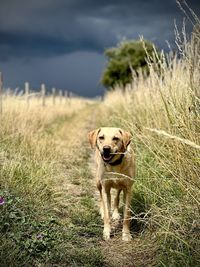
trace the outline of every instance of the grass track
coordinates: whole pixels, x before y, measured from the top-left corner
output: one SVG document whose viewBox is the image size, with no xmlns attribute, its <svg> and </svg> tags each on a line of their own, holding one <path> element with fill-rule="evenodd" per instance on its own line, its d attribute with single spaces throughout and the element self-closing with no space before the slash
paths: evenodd
<svg viewBox="0 0 200 267">
<path fill-rule="evenodd" d="M 87 134 L 90 128 L 95 126 L 94 110 L 96 105 L 85 108 L 79 113 L 68 123 L 64 124 L 57 133 L 57 138 L 56 142 L 58 146 L 58 150 L 63 152 L 62 159 L 63 157 L 60 173 L 62 177 L 57 186 L 57 191 L 61 192 L 62 197 L 62 201 L 57 212 L 62 221 L 66 226 L 67 235 L 64 241 L 67 248 L 68 257 L 63 259 L 63 266 L 74 266 L 104 266 L 104 262 L 100 247 L 99 246 L 99 241 L 101 238 L 101 221 L 100 223 L 98 212 L 94 198 L 94 184 L 92 175 L 88 163 L 90 153 L 88 145 Z"/>
<path fill-rule="evenodd" d="M 99 197 L 97 190 L 94 183 L 94 177 L 93 154 L 88 144 L 87 135 L 90 130 L 97 127 L 98 115 L 98 105 L 87 108 L 74 117 L 72 121 L 63 125 L 57 133 L 57 140 L 58 150 L 63 152 L 63 163 L 62 174 L 63 178 L 58 185 L 57 190 L 61 192 L 63 201 L 58 213 L 64 223 L 68 225 L 67 234 L 69 238 L 68 242 L 64 241 L 68 246 L 69 260 L 68 264 L 71 266 L 107 266 L 112 267 L 116 266 L 120 267 L 125 266 L 145 266 L 142 264 L 149 264 L 153 266 L 152 260 L 155 256 L 155 246 L 152 245 L 154 241 L 151 236 L 141 234 L 140 230 L 133 223 L 133 241 L 127 244 L 121 240 L 121 226 L 116 229 L 110 242 L 106 242 L 102 240 L 102 230 L 103 225 L 98 212 L 98 206 L 97 202 Z"/>
</svg>

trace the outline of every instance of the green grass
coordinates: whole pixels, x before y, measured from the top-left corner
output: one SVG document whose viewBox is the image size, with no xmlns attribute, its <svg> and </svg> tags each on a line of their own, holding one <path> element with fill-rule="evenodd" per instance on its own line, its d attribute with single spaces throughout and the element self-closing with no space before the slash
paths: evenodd
<svg viewBox="0 0 200 267">
<path fill-rule="evenodd" d="M 52 177 L 55 170 L 51 162 L 56 159 L 49 150 L 49 141 L 44 142 L 44 138 L 40 135 L 34 136 L 38 142 L 43 141 L 41 147 L 35 147 L 35 143 L 24 136 L 15 135 L 9 136 L 4 134 L 1 139 L 2 140 L 0 146 L 2 158 L 1 159 L 0 179 L 1 189 L 0 194 L 5 200 L 5 204 L 0 207 L 1 211 L 1 243 L 0 258 L 1 266 L 23 266 L 32 265 L 36 262 L 44 261 L 48 256 L 49 252 L 54 245 L 56 239 L 58 234 L 57 223 L 53 216 L 51 209 L 53 202 L 51 197 L 52 193 L 51 183 L 49 178 Z"/>
</svg>

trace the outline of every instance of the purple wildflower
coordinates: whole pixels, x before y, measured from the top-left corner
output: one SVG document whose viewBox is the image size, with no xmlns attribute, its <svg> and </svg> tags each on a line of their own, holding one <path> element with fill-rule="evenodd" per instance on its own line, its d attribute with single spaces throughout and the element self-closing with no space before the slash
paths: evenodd
<svg viewBox="0 0 200 267">
<path fill-rule="evenodd" d="M 4 205 L 5 203 L 5 199 L 4 198 L 0 196 L 0 205 Z"/>
</svg>

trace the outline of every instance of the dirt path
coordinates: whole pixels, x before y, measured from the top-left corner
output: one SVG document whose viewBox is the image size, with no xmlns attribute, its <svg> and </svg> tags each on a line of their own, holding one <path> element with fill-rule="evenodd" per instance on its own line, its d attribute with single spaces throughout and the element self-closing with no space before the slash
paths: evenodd
<svg viewBox="0 0 200 267">
<path fill-rule="evenodd" d="M 98 211 L 98 194 L 94 182 L 94 167 L 91 155 L 91 150 L 88 143 L 87 135 L 90 130 L 96 128 L 96 123 L 95 119 L 98 114 L 98 104 L 85 107 L 79 114 L 74 115 L 72 119 L 65 124 L 57 133 L 57 143 L 58 149 L 62 152 L 61 177 L 60 176 L 57 190 L 62 193 L 62 201 L 59 213 L 67 227 L 68 235 L 66 241 L 68 245 L 69 261 L 67 266 L 106 266 L 110 267 L 135 266 L 151 266 L 151 258 L 147 258 L 151 252 L 145 244 L 146 237 L 134 233 L 133 241 L 128 243 L 121 241 L 121 228 L 115 230 L 112 239 L 108 242 L 102 241 L 102 234 L 103 224 Z"/>
<path fill-rule="evenodd" d="M 62 156 L 63 174 L 63 178 L 60 184 L 60 190 L 66 191 L 67 195 L 71 194 L 71 198 L 79 196 L 83 193 L 84 189 L 85 180 L 84 176 L 81 172 L 83 167 L 87 169 L 88 159 L 88 144 L 87 135 L 89 131 L 95 127 L 95 114 L 94 110 L 96 106 L 91 105 L 81 110 L 81 112 L 73 116 L 73 118 L 63 126 L 60 130 L 57 135 L 57 142 L 58 150 L 62 152 Z"/>
<path fill-rule="evenodd" d="M 93 105 L 91 104 L 87 106 L 69 120 L 57 131 L 56 140 L 57 150 L 61 153 L 60 157 L 61 161 L 59 166 L 58 181 L 56 191 L 60 193 L 60 199 L 57 213 L 66 228 L 64 240 L 67 252 L 67 258 L 63 263 L 59 263 L 59 266 L 107 266 L 104 262 L 103 256 L 100 245 L 102 225 L 94 197 L 95 188 L 94 181 L 88 162 L 90 158 L 91 150 L 89 146 L 87 135 L 90 130 L 96 127 L 95 122 L 96 111 L 98 107 L 98 103 Z"/>
</svg>

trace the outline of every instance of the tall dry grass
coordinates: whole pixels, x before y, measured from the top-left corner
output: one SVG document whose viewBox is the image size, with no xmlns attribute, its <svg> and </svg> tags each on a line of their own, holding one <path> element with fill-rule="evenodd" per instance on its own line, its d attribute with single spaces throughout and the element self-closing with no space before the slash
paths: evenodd
<svg viewBox="0 0 200 267">
<path fill-rule="evenodd" d="M 89 102 L 80 98 L 72 98 L 68 100 L 65 99 L 53 106 L 51 97 L 47 97 L 44 108 L 40 98 L 32 98 L 28 105 L 24 96 L 19 96 L 11 95 L 4 98 L 3 105 L 3 112 L 1 116 L 0 139 L 0 143 L 1 147 L 0 156 L 2 164 L 1 172 L 8 168 L 10 172 L 8 177 L 1 175 L 0 184 L 8 188 L 14 187 L 21 188 L 21 183 L 17 180 L 15 175 L 10 173 L 14 172 L 17 165 L 19 170 L 24 168 L 29 158 L 30 162 L 37 165 L 41 162 L 44 162 L 44 166 L 38 166 L 38 173 L 39 173 L 50 167 L 48 163 L 46 167 L 45 166 L 46 161 L 53 165 L 56 157 L 54 138 L 51 138 L 54 132 L 64 120 L 70 120 L 73 116 L 76 113 L 85 106 Z M 30 173 L 30 177 L 27 177 L 28 186 L 32 192 L 44 182 L 44 178 L 39 184 L 38 181 L 41 177 L 34 174 L 33 177 Z M 33 188 L 29 187 L 31 182 L 33 182 Z M 26 182 L 23 179 L 22 184 Z"/>
<path fill-rule="evenodd" d="M 60 148 L 57 143 L 59 139 L 57 135 L 64 125 L 69 124 L 80 110 L 84 110 L 90 101 L 79 98 L 72 98 L 67 101 L 63 98 L 62 101 L 53 105 L 50 97 L 46 99 L 45 107 L 43 107 L 41 99 L 36 98 L 32 98 L 28 105 L 24 96 L 18 96 L 10 95 L 3 98 L 3 112 L 0 116 L 0 206 L 1 213 L 0 220 L 0 237 L 1 241 L 0 250 L 0 266 L 42 266 L 39 264 L 55 260 L 61 256 L 57 250 L 57 246 L 65 247 L 60 245 L 64 237 L 64 226 L 60 225 L 59 218 L 55 216 L 54 208 L 58 208 L 61 197 L 57 189 L 63 175 L 62 170 L 63 152 Z"/>
<path fill-rule="evenodd" d="M 126 128 L 133 134 L 133 144 L 137 157 L 137 175 L 133 192 L 133 218 L 137 219 L 139 223 L 144 224 L 154 237 L 156 241 L 158 253 L 157 266 L 198 266 L 200 262 L 200 222 L 199 218 L 200 210 L 200 98 L 200 32 L 199 21 L 197 21 L 190 40 L 187 40 L 185 32 L 176 36 L 181 57 L 171 53 L 167 55 L 155 56 L 159 60 L 155 62 L 147 56 L 150 72 L 150 76 L 146 77 L 141 73 L 138 78 L 134 77 L 133 83 L 124 90 L 118 89 L 107 93 L 102 110 L 109 112 L 111 116 L 101 118 L 101 124 L 108 125 L 115 125 Z"/>
</svg>

